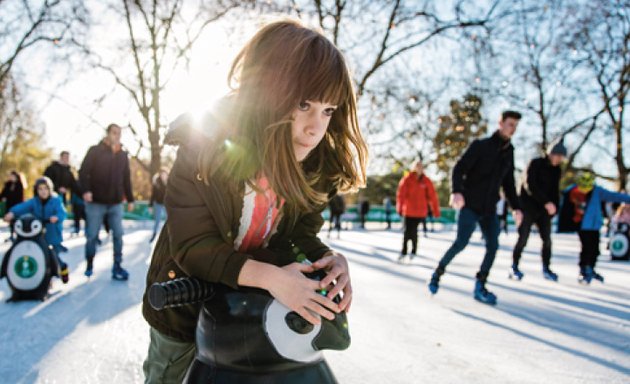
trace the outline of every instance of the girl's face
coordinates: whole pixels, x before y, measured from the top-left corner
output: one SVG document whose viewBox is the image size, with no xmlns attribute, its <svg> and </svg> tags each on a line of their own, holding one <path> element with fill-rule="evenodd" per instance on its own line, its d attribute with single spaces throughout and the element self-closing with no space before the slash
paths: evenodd
<svg viewBox="0 0 630 384">
<path fill-rule="evenodd" d="M 292 132 L 292 141 L 295 155 L 298 162 L 303 161 L 308 155 L 320 142 L 323 138 L 325 134 L 332 116 L 337 107 L 336 105 L 307 100 L 299 103 L 293 113 Z"/>
<path fill-rule="evenodd" d="M 40 199 L 46 199 L 50 196 L 50 192 L 49 187 L 43 184 L 39 184 L 37 188 L 37 193 Z"/>
<path fill-rule="evenodd" d="M 12 173 L 9 173 L 9 180 L 12 182 L 16 182 L 17 180 L 16 176 Z"/>
</svg>

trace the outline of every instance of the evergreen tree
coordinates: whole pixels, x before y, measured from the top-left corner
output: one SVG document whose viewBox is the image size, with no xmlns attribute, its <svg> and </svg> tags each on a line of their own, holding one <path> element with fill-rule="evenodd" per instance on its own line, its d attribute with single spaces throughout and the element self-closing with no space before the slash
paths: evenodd
<svg viewBox="0 0 630 384">
<path fill-rule="evenodd" d="M 482 99 L 478 96 L 470 93 L 464 96 L 463 100 L 452 99 L 450 103 L 450 113 L 439 117 L 439 127 L 433 139 L 433 143 L 436 154 L 436 164 L 439 171 L 441 173 L 442 179 L 436 183 L 436 187 L 440 200 L 441 206 L 447 206 L 450 193 L 450 180 L 451 170 L 472 141 L 485 135 L 488 129 L 487 122 L 483 118 L 481 114 Z"/>
</svg>

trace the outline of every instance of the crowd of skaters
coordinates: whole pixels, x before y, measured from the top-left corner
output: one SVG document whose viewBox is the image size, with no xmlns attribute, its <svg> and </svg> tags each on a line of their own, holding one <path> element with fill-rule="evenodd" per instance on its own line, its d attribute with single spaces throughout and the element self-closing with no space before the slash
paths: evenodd
<svg viewBox="0 0 630 384">
<path fill-rule="evenodd" d="M 93 262 L 96 252 L 96 247 L 101 244 L 98 234 L 102 225 L 112 237 L 113 250 L 112 279 L 124 281 L 129 278 L 129 272 L 122 266 L 123 256 L 123 231 L 122 220 L 125 201 L 130 212 L 134 210 L 134 202 L 129 163 L 129 155 L 121 145 L 121 127 L 111 123 L 106 129 L 106 136 L 96 145 L 89 148 L 75 177 L 70 162 L 70 153 L 66 150 L 61 152 L 58 160 L 52 162 L 34 183 L 33 198 L 25 200 L 26 181 L 23 174 L 15 170 L 11 171 L 0 195 L 1 200 L 5 202 L 6 213 L 4 219 L 10 223 L 10 234 L 6 241 L 15 241 L 14 228 L 14 220 L 23 214 L 30 213 L 45 223 L 45 239 L 52 248 L 62 264 L 62 281 L 67 282 L 67 268 L 60 255 L 68 250 L 62 243 L 63 220 L 67 217 L 66 206 L 71 205 L 74 223 L 70 234 L 79 235 L 82 219 L 85 223 L 84 233 L 86 238 L 85 250 L 86 266 L 84 273 L 89 278 L 93 273 Z M 154 241 L 165 213 L 163 202 L 169 170 L 164 168 L 152 178 L 152 190 L 150 206 L 154 214 L 153 233 L 149 241 Z"/>
<path fill-rule="evenodd" d="M 532 227 L 536 226 L 542 241 L 541 257 L 542 261 L 541 271 L 545 280 L 558 281 L 558 275 L 551 269 L 552 247 L 552 218 L 558 216 L 558 232 L 577 232 L 581 244 L 578 281 L 588 285 L 593 280 L 604 281 L 604 277 L 595 269 L 599 253 L 600 233 L 604 216 L 609 217 L 609 224 L 615 220 L 630 222 L 630 196 L 624 193 L 612 192 L 596 184 L 594 173 L 583 170 L 576 175 L 574 184 L 560 192 L 561 166 L 568 153 L 562 138 L 550 144 L 545 154 L 530 161 L 523 173 L 518 191 L 514 175 L 514 150 L 511 141 L 522 115 L 515 111 L 503 111 L 497 129 L 489 138 L 474 140 L 455 165 L 452 174 L 451 206 L 458 211 L 456 237 L 437 265 L 428 286 L 430 292 L 436 295 L 440 286 L 440 281 L 451 261 L 466 247 L 473 232 L 479 225 L 486 250 L 482 263 L 476 275 L 474 298 L 484 303 L 495 304 L 498 297 L 487 289 L 486 284 L 497 252 L 500 231 L 508 232 L 508 208 L 511 208 L 518 232 L 518 239 L 513 250 L 509 278 L 519 281 L 525 277 L 519 266 L 522 253 L 528 241 Z M 437 194 L 432 181 L 425 173 L 422 161 L 417 159 L 400 181 L 396 195 L 395 208 L 402 221 L 403 243 L 398 262 L 409 263 L 416 255 L 418 247 L 418 225 L 423 223 L 425 236 L 427 219 L 439 218 L 440 212 Z M 344 202 L 331 202 L 330 207 L 334 228 L 341 229 L 340 218 L 343 212 L 338 209 Z M 387 229 L 391 229 L 391 216 L 394 204 L 389 197 L 385 197 L 383 204 Z M 360 197 L 358 207 L 361 228 L 365 228 L 367 211 L 363 209 L 367 199 Z M 603 211 L 612 203 L 618 206 L 615 213 Z"/>
<path fill-rule="evenodd" d="M 147 274 L 147 286 L 189 275 L 224 287 L 213 297 L 220 297 L 223 291 L 250 287 L 262 289 L 315 326 L 349 309 L 353 298 L 347 259 L 316 238 L 324 220 L 312 207 L 322 207 L 325 199 L 363 187 L 367 160 L 367 146 L 358 127 L 351 78 L 340 52 L 324 36 L 295 22 L 281 21 L 263 27 L 237 56 L 230 75 L 241 80 L 231 96 L 222 101 L 221 116 L 206 119 L 223 140 L 209 140 L 183 119 L 172 127 L 164 142 L 179 146 L 168 193 L 169 223 L 158 239 Z M 428 288 L 435 294 L 450 262 L 466 247 L 477 225 L 481 228 L 487 250 L 476 277 L 474 299 L 494 305 L 498 298 L 485 287 L 497 250 L 501 226 L 497 206 L 502 188 L 518 227 L 520 249 L 514 249 L 513 277 L 523 279 L 518 264 L 532 225 L 536 224 L 543 239 L 543 271 L 548 279 L 558 280 L 550 268 L 550 218 L 559 213 L 562 228 L 578 231 L 581 244 L 580 281 L 604 280 L 595 270 L 602 219 L 601 201 L 630 202 L 629 195 L 612 192 L 595 185 L 592 173 L 585 172 L 565 191 L 561 206 L 559 196 L 559 163 L 567 154 L 561 141 L 552 145 L 544 157 L 530 162 L 518 196 L 514 178 L 514 149 L 510 141 L 522 116 L 517 111 L 504 111 L 497 130 L 488 138 L 473 141 L 453 169 L 451 205 L 459 211 L 456 238 L 439 262 Z M 62 229 L 68 190 L 71 204 L 83 207 L 86 222 L 85 275 L 90 277 L 101 224 L 105 221 L 111 228 L 113 239 L 112 279 L 127 280 L 130 274 L 123 268 L 123 201 L 133 210 L 133 198 L 128 155 L 121 146 L 121 127 L 111 123 L 104 138 L 87 152 L 76 180 L 70 171 L 68 152 L 35 182 L 35 197 L 22 203 L 25 186 L 14 172 L 1 196 L 9 203 L 9 192 L 22 191 L 19 201 L 12 200 L 6 220 L 26 210 L 47 221 L 51 232 Z M 263 348 L 255 348 L 243 358 L 233 358 L 242 352 L 221 338 L 233 324 L 242 323 L 245 317 L 212 316 L 213 311 L 225 311 L 227 306 L 206 307 L 201 303 L 159 311 L 150 304 L 145 290 L 142 313 L 151 327 L 149 351 L 143 367 L 147 382 L 182 382 L 187 372 L 198 379 L 220 377 L 226 382 L 264 372 L 269 383 L 298 371 L 310 383 L 336 382 L 324 359 L 288 369 L 273 367 Z M 441 214 L 433 182 L 426 176 L 420 160 L 400 182 L 395 203 L 388 197 L 384 202 L 389 229 L 394 208 L 405 223 L 400 261 L 416 255 L 418 225 Z M 154 177 L 152 200 L 156 221 L 150 241 L 156 239 L 163 210 L 168 171 L 164 170 Z M 331 199 L 331 224 L 340 236 L 344 199 Z M 363 229 L 371 206 L 367 197 L 360 195 L 358 214 Z M 285 129 L 266 129 L 287 113 L 292 115 Z M 271 96 L 279 95 L 295 104 L 280 109 Z M 303 274 L 322 269 L 327 275 L 318 282 Z M 248 147 L 250 142 L 267 142 L 270 148 Z M 290 129 L 290 145 L 273 147 L 284 139 Z M 62 244 L 47 236 L 50 245 L 63 252 Z M 253 172 L 251 158 L 263 160 Z M 294 253 L 304 257 L 308 263 L 296 259 Z M 302 70 L 306 64 L 314 73 Z M 267 108 L 251 107 L 260 103 Z M 285 71 L 278 77 L 278 67 Z"/>
<path fill-rule="evenodd" d="M 562 163 L 568 152 L 561 139 L 552 144 L 545 155 L 531 160 L 525 170 L 518 194 L 514 177 L 513 148 L 510 141 L 520 120 L 519 112 L 507 111 L 502 114 L 497 131 L 487 139 L 475 140 L 458 161 L 453 171 L 451 203 L 458 211 L 456 239 L 439 262 L 428 288 L 434 295 L 438 291 L 441 278 L 452 259 L 464 249 L 478 224 L 486 244 L 486 253 L 476 277 L 475 298 L 493 304 L 497 297 L 485 288 L 498 246 L 498 235 L 501 230 L 507 231 L 508 206 L 512 209 L 518 232 L 518 239 L 513 251 L 513 261 L 510 278 L 521 280 L 524 276 L 518 265 L 534 224 L 542 241 L 542 273 L 546 279 L 557 281 L 559 276 L 551 270 L 552 218 L 558 214 L 560 232 L 577 231 L 582 247 L 579 259 L 579 281 L 586 283 L 605 278 L 595 270 L 599 248 L 599 237 L 604 215 L 611 215 L 601 209 L 603 202 L 630 202 L 627 194 L 611 192 L 596 184 L 592 172 L 581 172 L 576 179 L 576 183 L 561 193 L 559 189 Z M 62 150 L 58 160 L 52 162 L 35 182 L 33 199 L 24 202 L 26 180 L 21 172 L 11 171 L 0 195 L 6 206 L 6 220 L 10 222 L 10 234 L 6 241 L 14 241 L 13 218 L 28 211 L 47 221 L 47 239 L 58 254 L 68 251 L 62 244 L 61 230 L 67 206 L 71 204 L 74 222 L 72 234 L 80 234 L 81 220 L 85 220 L 85 237 L 86 276 L 91 276 L 96 247 L 101 243 L 98 234 L 102 225 L 113 237 L 113 255 L 112 278 L 119 280 L 128 280 L 128 273 L 122 266 L 123 202 L 127 202 L 128 210 L 133 210 L 133 198 L 128 155 L 120 143 L 121 129 L 117 124 L 109 124 L 105 138 L 87 151 L 76 178 L 70 164 L 70 153 Z M 388 196 L 383 199 L 386 228 L 391 229 L 391 217 L 395 209 L 403 223 L 403 243 L 398 262 L 407 264 L 416 256 L 418 247 L 418 228 L 421 223 L 426 237 L 427 222 L 440 217 L 438 198 L 433 182 L 425 173 L 423 162 L 416 159 L 398 185 L 395 202 Z M 164 206 L 168 169 L 164 168 L 152 178 L 152 188 L 149 206 L 153 210 L 154 222 L 150 243 L 155 240 L 166 212 Z M 334 229 L 339 239 L 346 205 L 343 196 L 336 195 L 329 201 L 330 221 L 328 238 Z M 360 226 L 364 228 L 370 208 L 369 200 L 361 194 L 357 208 Z M 627 206 L 622 205 L 617 216 L 622 218 Z M 39 195 L 38 188 L 51 190 Z"/>
</svg>

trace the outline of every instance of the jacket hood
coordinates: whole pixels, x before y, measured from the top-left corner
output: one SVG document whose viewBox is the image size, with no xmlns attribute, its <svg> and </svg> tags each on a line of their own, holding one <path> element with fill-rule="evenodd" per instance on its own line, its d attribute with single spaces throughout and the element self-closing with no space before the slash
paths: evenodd
<svg viewBox="0 0 630 384">
<path fill-rule="evenodd" d="M 173 121 L 169 124 L 169 128 L 165 136 L 164 142 L 169 145 L 178 146 L 187 143 L 194 137 L 199 136 L 209 140 L 216 139 L 223 130 L 224 122 L 218 117 L 222 114 L 227 115 L 227 113 L 221 111 L 225 111 L 228 107 L 226 99 L 222 99 L 213 105 L 199 117 L 196 116 L 191 113 L 184 113 L 180 115 Z"/>
</svg>

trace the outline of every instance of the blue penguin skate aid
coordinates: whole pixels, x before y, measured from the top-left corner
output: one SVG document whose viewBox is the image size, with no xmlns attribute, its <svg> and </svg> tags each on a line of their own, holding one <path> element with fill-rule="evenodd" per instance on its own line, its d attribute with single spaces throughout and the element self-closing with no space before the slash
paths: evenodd
<svg viewBox="0 0 630 384">
<path fill-rule="evenodd" d="M 0 270 L 0 278 L 6 277 L 12 293 L 10 301 L 33 300 L 44 300 L 48 294 L 51 280 L 53 276 L 60 276 L 60 265 L 53 249 L 46 242 L 44 238 L 44 225 L 47 221 L 38 220 L 33 214 L 26 214 L 19 217 L 15 222 L 15 231 L 18 238 L 4 256 Z"/>
</svg>

